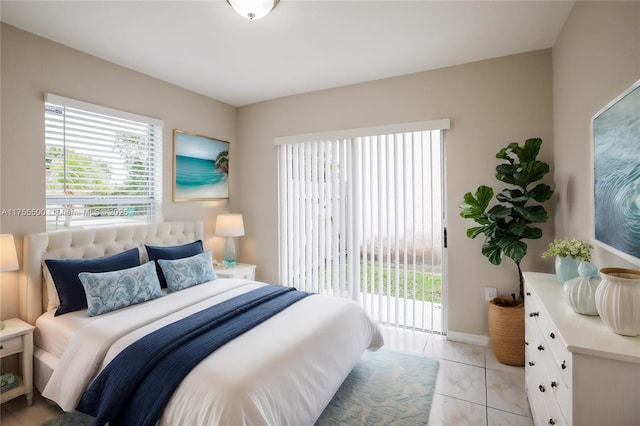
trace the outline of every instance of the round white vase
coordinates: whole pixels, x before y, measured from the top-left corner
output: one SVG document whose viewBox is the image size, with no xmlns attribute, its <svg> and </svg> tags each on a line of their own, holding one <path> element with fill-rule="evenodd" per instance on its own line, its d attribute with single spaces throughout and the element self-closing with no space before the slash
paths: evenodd
<svg viewBox="0 0 640 426">
<path fill-rule="evenodd" d="M 595 297 L 596 309 L 604 323 L 614 332 L 621 335 L 630 336 L 636 336 L 640 335 L 640 271 L 628 269 L 616 268 L 602 268 L 600 272 L 602 280 L 596 291 Z"/>
<path fill-rule="evenodd" d="M 563 292 L 565 300 L 573 309 L 575 312 L 586 315 L 598 315 L 595 300 L 595 294 L 600 283 L 601 279 L 587 276 L 581 276 L 568 280 L 563 287 Z"/>
</svg>

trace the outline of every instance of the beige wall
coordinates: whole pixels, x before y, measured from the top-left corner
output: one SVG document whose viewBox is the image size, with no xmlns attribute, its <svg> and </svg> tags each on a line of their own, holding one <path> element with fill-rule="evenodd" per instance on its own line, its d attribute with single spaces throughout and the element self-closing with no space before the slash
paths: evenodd
<svg viewBox="0 0 640 426">
<path fill-rule="evenodd" d="M 544 141 L 541 159 L 551 163 L 553 150 L 551 50 L 543 50 L 443 69 L 284 98 L 240 108 L 238 116 L 238 156 L 242 169 L 242 178 L 238 183 L 238 197 L 233 199 L 235 207 L 245 215 L 246 234 L 241 240 L 241 257 L 246 261 L 258 264 L 257 274 L 259 279 L 271 282 L 278 281 L 277 177 L 276 154 L 273 137 L 443 118 L 450 118 L 452 127 L 446 134 L 447 161 L 446 165 L 448 226 L 449 232 L 449 329 L 457 332 L 487 335 L 486 304 L 483 290 L 485 286 L 497 287 L 502 294 L 517 291 L 518 277 L 515 264 L 509 260 L 499 267 L 491 265 L 480 253 L 481 240 L 467 240 L 464 230 L 472 224 L 460 218 L 458 206 L 465 192 L 473 190 L 480 184 L 498 186 L 494 176 L 496 162 L 495 153 L 507 143 L 540 136 Z M 544 227 L 544 239 L 531 243 L 523 267 L 534 270 L 549 270 L 552 264 L 539 258 L 553 235 L 553 220 Z"/>
<path fill-rule="evenodd" d="M 592 117 L 611 101 L 640 78 L 640 2 L 577 2 L 563 28 L 553 48 L 554 113 L 555 163 L 555 180 L 558 191 L 558 199 L 555 223 L 557 236 L 590 240 L 592 236 L 593 222 L 591 186 L 592 164 L 592 144 L 590 130 Z M 617 266 L 639 268 L 597 246 L 594 255 L 594 263 L 600 267 Z"/>
<path fill-rule="evenodd" d="M 43 39 L 2 23 L 1 34 L 1 118 L 0 173 L 0 209 L 27 208 L 43 208 L 45 204 L 44 169 L 44 124 L 43 95 L 48 92 L 93 103 L 164 120 L 163 149 L 163 212 L 165 220 L 193 217 L 204 219 L 208 236 L 213 230 L 213 220 L 217 212 L 228 210 L 228 201 L 172 203 L 172 129 L 177 128 L 230 141 L 230 157 L 236 156 L 236 108 Z M 0 232 L 15 234 L 20 258 L 23 234 L 45 231 L 44 217 L 0 217 Z M 0 319 L 18 316 L 18 272 L 0 273 L 1 285 Z M 232 174 L 230 193 L 238 192 Z M 218 247 L 220 242 L 209 239 L 208 245 Z"/>
</svg>

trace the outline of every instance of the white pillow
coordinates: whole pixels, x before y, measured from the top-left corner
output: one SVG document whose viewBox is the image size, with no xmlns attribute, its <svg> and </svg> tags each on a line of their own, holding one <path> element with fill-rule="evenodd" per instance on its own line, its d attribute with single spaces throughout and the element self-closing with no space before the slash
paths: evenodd
<svg viewBox="0 0 640 426">
<path fill-rule="evenodd" d="M 47 289 L 47 311 L 57 308 L 60 304 L 58 293 L 54 282 L 49 270 L 47 266 L 43 265 L 42 269 L 42 273 L 44 277 Z"/>
</svg>

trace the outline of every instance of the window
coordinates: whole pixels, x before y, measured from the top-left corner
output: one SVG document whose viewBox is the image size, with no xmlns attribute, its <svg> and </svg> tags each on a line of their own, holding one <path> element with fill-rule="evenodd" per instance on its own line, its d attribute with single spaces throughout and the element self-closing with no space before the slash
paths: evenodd
<svg viewBox="0 0 640 426">
<path fill-rule="evenodd" d="M 162 182 L 162 121 L 58 96 L 47 94 L 45 100 L 45 119 L 46 217 L 48 229 L 139 221 L 153 222 L 160 214 Z"/>
<path fill-rule="evenodd" d="M 279 167 L 279 250 L 280 282 L 298 289 L 350 298 L 360 303 L 373 318 L 383 323 L 442 332 L 442 305 L 443 207 L 442 156 L 443 130 L 449 127 L 449 119 L 379 128 L 362 129 L 326 134 L 277 138 Z"/>
</svg>

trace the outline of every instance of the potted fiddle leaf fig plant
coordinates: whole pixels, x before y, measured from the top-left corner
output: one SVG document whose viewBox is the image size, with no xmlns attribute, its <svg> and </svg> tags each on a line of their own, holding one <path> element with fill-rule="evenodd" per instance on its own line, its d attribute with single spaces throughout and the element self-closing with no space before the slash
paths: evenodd
<svg viewBox="0 0 640 426">
<path fill-rule="evenodd" d="M 500 265 L 505 256 L 514 261 L 518 271 L 519 289 L 517 299 L 515 293 L 511 293 L 511 298 L 497 297 L 490 301 L 489 310 L 489 333 L 496 357 L 502 363 L 513 365 L 524 365 L 524 281 L 520 264 L 527 253 L 527 244 L 525 240 L 542 238 L 542 230 L 535 225 L 548 221 L 548 215 L 542 203 L 550 199 L 554 192 L 549 185 L 540 182 L 550 169 L 548 164 L 537 159 L 542 143 L 541 138 L 530 138 L 522 146 L 514 142 L 501 149 L 495 156 L 503 162 L 496 166 L 496 179 L 508 186 L 495 195 L 493 188 L 483 185 L 479 186 L 475 193 L 465 193 L 460 213 L 463 218 L 472 220 L 478 225 L 469 228 L 466 233 L 467 237 L 474 239 L 480 235 L 485 236 L 481 252 L 493 265 Z"/>
</svg>

